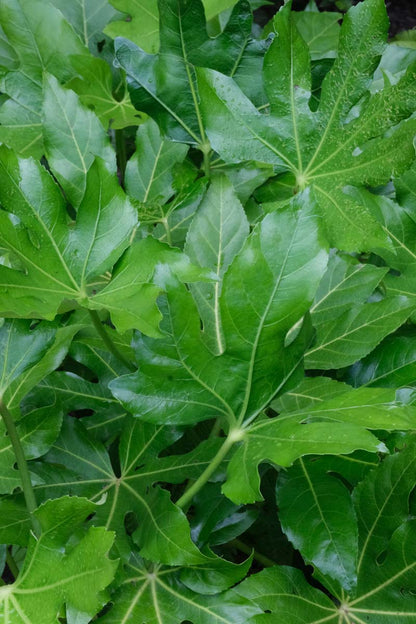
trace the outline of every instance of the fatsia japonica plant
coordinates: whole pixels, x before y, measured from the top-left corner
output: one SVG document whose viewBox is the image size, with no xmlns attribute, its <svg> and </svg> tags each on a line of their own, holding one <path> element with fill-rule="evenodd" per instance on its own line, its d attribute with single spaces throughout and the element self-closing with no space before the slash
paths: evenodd
<svg viewBox="0 0 416 624">
<path fill-rule="evenodd" d="M 416 620 L 416 158 L 416 50 L 410 37 L 387 42 L 388 22 L 384 0 L 362 0 L 345 14 L 320 12 L 312 0 L 303 11 L 294 11 L 289 0 L 262 29 L 252 12 L 268 2 L 253 0 L 2 0 L 0 4 L 0 519 L 0 621 L 6 624 L 267 624 L 407 624 Z"/>
</svg>

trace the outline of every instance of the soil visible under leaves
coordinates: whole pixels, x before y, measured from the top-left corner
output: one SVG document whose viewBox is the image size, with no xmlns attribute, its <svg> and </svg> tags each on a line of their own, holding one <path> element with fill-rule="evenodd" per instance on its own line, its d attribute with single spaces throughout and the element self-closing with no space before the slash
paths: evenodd
<svg viewBox="0 0 416 624">
<path fill-rule="evenodd" d="M 386 5 L 390 20 L 390 36 L 393 36 L 402 31 L 416 28 L 416 0 L 386 0 Z M 275 13 L 278 8 L 283 4 L 283 0 L 276 0 L 272 6 L 263 7 L 256 12 L 256 21 L 263 26 Z M 317 4 L 321 10 L 332 11 L 338 11 L 339 9 L 333 0 L 317 0 Z M 293 8 L 296 10 L 303 10 L 307 4 L 309 0 L 293 0 Z M 353 0 L 352 4 L 357 4 L 359 0 Z M 343 0 L 347 8 L 348 0 Z"/>
</svg>

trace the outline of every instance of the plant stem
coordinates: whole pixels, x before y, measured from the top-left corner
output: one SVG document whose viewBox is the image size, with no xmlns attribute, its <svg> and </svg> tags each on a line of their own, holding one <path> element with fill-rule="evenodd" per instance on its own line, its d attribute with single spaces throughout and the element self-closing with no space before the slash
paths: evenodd
<svg viewBox="0 0 416 624">
<path fill-rule="evenodd" d="M 24 453 L 14 420 L 6 405 L 0 397 L 0 413 L 2 417 L 9 437 L 13 448 L 18 468 L 27 509 L 30 515 L 33 529 L 36 535 L 40 535 L 40 526 L 33 514 L 37 507 L 36 499 L 32 485 L 29 471 Z"/>
<path fill-rule="evenodd" d="M 205 470 L 193 484 L 190 488 L 186 490 L 176 503 L 176 505 L 183 509 L 187 507 L 193 498 L 206 483 L 221 463 L 231 448 L 237 440 L 235 436 L 229 434 L 215 456 Z"/>
<path fill-rule="evenodd" d="M 135 371 L 135 367 L 133 365 L 119 350 L 107 332 L 99 317 L 99 316 L 96 310 L 89 310 L 88 311 L 93 324 L 99 335 L 110 352 L 122 363 L 131 371 Z"/>
<path fill-rule="evenodd" d="M 126 148 L 123 129 L 116 129 L 115 132 L 115 142 L 117 159 L 117 163 L 119 171 L 120 181 L 121 184 L 124 188 L 124 179 L 127 160 L 126 152 Z"/>
<path fill-rule="evenodd" d="M 250 555 L 253 553 L 253 558 L 265 567 L 271 567 L 277 565 L 276 562 L 264 555 L 251 548 L 239 539 L 233 539 L 228 545 L 236 548 L 245 554 Z"/>
<path fill-rule="evenodd" d="M 207 151 L 206 149 L 203 149 L 203 166 L 204 172 L 206 177 L 210 177 L 210 168 L 211 164 L 210 160 L 211 150 Z"/>
<path fill-rule="evenodd" d="M 9 549 L 7 549 L 6 556 L 6 563 L 10 571 L 16 580 L 19 574 L 19 569 Z"/>
</svg>

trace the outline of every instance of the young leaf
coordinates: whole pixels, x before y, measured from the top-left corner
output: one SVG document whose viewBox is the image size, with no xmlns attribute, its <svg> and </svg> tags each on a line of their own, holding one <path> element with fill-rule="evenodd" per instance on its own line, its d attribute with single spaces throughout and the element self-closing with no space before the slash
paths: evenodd
<svg viewBox="0 0 416 624">
<path fill-rule="evenodd" d="M 105 589 L 113 579 L 117 563 L 108 559 L 107 555 L 115 536 L 101 528 L 91 528 L 74 544 L 70 544 L 70 538 L 88 514 L 93 513 L 97 507 L 85 499 L 65 498 L 47 502 L 35 512 L 42 527 L 42 536 L 38 539 L 31 535 L 23 569 L 13 584 L 0 587 L 0 615 L 5 624 L 25 624 L 38 621 L 41 612 L 43 624 L 56 624 L 57 614 L 63 605 L 71 606 L 87 614 L 92 618 L 106 602 Z"/>
<path fill-rule="evenodd" d="M 387 21 L 383 0 L 366 0 L 350 10 L 346 16 L 341 31 L 338 58 L 324 80 L 319 108 L 314 114 L 309 107 L 311 84 L 308 49 L 297 30 L 290 12 L 290 4 L 285 5 L 275 19 L 276 37 L 265 58 L 264 73 L 271 111 L 270 115 L 260 114 L 230 78 L 208 69 L 198 70 L 198 81 L 203 119 L 212 146 L 226 162 L 237 162 L 253 159 L 274 164 L 281 172 L 290 171 L 297 178 L 295 191 L 313 184 L 323 214 L 331 243 L 345 250 L 388 246 L 387 237 L 365 206 L 344 192 L 345 185 L 379 185 L 387 182 L 393 173 L 402 172 L 414 158 L 412 140 L 416 127 L 415 119 L 406 120 L 414 112 L 416 95 L 413 66 L 396 85 L 386 87 L 372 96 L 366 97 L 367 85 L 378 63 L 384 44 Z M 282 79 L 276 80 L 277 73 Z"/>
</svg>

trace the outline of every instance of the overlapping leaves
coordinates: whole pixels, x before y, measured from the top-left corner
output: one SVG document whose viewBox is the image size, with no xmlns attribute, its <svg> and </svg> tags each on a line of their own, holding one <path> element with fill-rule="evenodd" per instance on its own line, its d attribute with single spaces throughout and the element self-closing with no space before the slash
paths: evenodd
<svg viewBox="0 0 416 624">
<path fill-rule="evenodd" d="M 342 25 L 337 59 L 323 81 L 319 107 L 315 113 L 310 109 L 311 83 L 309 51 L 297 29 L 288 3 L 275 18 L 276 36 L 264 60 L 264 79 L 270 105 L 270 114 L 261 114 L 244 95 L 232 79 L 212 70 L 198 70 L 198 78 L 202 114 L 211 145 L 226 162 L 238 162 L 253 159 L 274 164 L 279 172 L 292 172 L 295 178 L 294 191 L 313 185 L 323 214 L 331 243 L 345 250 L 369 249 L 388 245 L 388 238 L 363 202 L 345 192 L 345 186 L 375 186 L 388 182 L 391 176 L 404 170 L 414 159 L 413 138 L 416 132 L 415 120 L 410 117 L 415 109 L 415 68 L 411 65 L 397 84 L 388 85 L 370 96 L 367 88 L 382 53 L 387 24 L 384 2 L 380 0 L 367 0 L 348 12 Z"/>
</svg>

